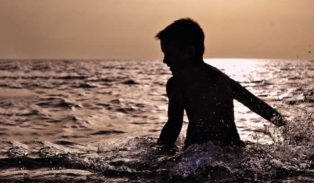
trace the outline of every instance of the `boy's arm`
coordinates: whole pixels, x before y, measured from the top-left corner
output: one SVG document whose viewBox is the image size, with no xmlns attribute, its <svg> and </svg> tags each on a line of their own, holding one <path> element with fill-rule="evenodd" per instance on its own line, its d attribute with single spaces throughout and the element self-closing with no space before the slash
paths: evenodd
<svg viewBox="0 0 314 183">
<path fill-rule="evenodd" d="M 177 138 L 181 130 L 183 121 L 184 108 L 183 101 L 183 97 L 181 92 L 178 87 L 176 87 L 174 83 L 173 84 L 172 79 L 170 79 L 167 84 L 167 94 L 169 99 L 168 110 L 168 120 L 161 132 L 160 136 L 158 140 L 158 143 L 163 145 L 172 146 L 174 145 Z"/>
<path fill-rule="evenodd" d="M 271 122 L 277 126 L 281 126 L 286 124 L 286 121 L 282 115 L 266 103 L 260 99 L 258 98 L 242 86 L 237 82 L 231 79 L 230 78 L 233 94 L 233 98 L 237 100 L 246 106 L 251 110 Z"/>
</svg>

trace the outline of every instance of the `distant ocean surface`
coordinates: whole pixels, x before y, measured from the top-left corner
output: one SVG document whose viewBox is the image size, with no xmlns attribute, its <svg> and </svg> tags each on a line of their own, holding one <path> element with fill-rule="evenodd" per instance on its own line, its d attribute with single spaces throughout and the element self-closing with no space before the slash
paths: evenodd
<svg viewBox="0 0 314 183">
<path fill-rule="evenodd" d="M 115 182 L 150 181 L 177 180 L 192 180 L 209 181 L 213 178 L 223 181 L 252 180 L 314 181 L 313 163 L 314 159 L 314 61 L 298 60 L 234 59 L 207 59 L 206 63 L 215 66 L 240 83 L 257 96 L 281 112 L 291 122 L 285 128 L 277 128 L 239 103 L 235 101 L 235 120 L 241 139 L 249 144 L 247 148 L 234 155 L 235 150 L 230 151 L 229 156 L 237 159 L 241 162 L 233 162 L 226 157 L 217 156 L 217 154 L 228 154 L 226 149 L 222 149 L 211 144 L 193 146 L 184 152 L 180 151 L 169 156 L 160 154 L 155 144 L 161 129 L 167 120 L 167 99 L 164 85 L 171 76 L 170 71 L 161 61 L 153 60 L 142 61 L 138 60 L 0 60 L 0 180 L 12 181 L 26 179 L 32 181 L 62 180 L 85 181 L 89 180 Z M 184 126 L 177 143 L 178 147 L 182 147 L 188 121 L 185 117 Z M 222 176 L 214 171 L 218 171 L 227 174 Z"/>
</svg>

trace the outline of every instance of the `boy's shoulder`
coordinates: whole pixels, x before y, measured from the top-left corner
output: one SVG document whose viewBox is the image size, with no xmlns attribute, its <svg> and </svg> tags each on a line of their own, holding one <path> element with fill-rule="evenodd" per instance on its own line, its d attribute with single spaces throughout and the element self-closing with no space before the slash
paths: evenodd
<svg viewBox="0 0 314 183">
<path fill-rule="evenodd" d="M 228 78 L 230 77 L 228 76 L 223 72 L 219 69 L 215 67 L 208 64 L 205 64 L 204 67 L 212 76 L 214 76 Z"/>
<path fill-rule="evenodd" d="M 167 94 L 169 90 L 174 87 L 174 85 L 178 85 L 177 82 L 178 84 L 178 80 L 177 77 L 172 76 L 172 77 L 169 78 L 166 84 Z"/>
<path fill-rule="evenodd" d="M 177 77 L 172 76 L 172 77 L 168 79 L 166 86 L 166 93 L 168 97 L 174 97 L 176 95 L 180 95 L 180 94 L 182 91 L 180 84 L 180 81 L 178 81 Z"/>
</svg>

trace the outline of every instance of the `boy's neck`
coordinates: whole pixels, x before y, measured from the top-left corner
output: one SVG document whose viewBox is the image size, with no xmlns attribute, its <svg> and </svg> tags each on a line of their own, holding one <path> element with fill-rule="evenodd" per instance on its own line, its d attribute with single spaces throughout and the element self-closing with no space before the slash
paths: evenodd
<svg viewBox="0 0 314 183">
<path fill-rule="evenodd" d="M 197 60 L 194 60 L 193 64 L 189 64 L 184 67 L 180 68 L 177 69 L 172 72 L 173 75 L 175 75 L 186 72 L 193 69 L 197 67 L 199 67 L 203 65 L 205 63 L 203 59 L 198 59 L 200 60 L 195 61 Z"/>
</svg>

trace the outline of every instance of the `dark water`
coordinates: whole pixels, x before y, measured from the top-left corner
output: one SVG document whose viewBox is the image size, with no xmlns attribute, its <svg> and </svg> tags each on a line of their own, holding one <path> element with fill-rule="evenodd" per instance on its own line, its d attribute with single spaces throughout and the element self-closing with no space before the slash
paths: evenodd
<svg viewBox="0 0 314 183">
<path fill-rule="evenodd" d="M 260 181 L 274 181 L 290 182 L 301 181 L 310 182 L 314 181 L 313 161 L 314 157 L 313 135 L 314 129 L 314 62 L 310 61 L 290 60 L 242 60 L 238 59 L 228 60 L 208 60 L 208 63 L 217 67 L 242 84 L 253 93 L 277 109 L 289 119 L 289 124 L 282 128 L 277 128 L 235 101 L 235 112 L 236 122 L 241 138 L 249 145 L 244 149 L 218 147 L 212 144 L 194 145 L 185 150 L 181 150 L 185 134 L 187 119 L 177 143 L 178 149 L 167 152 L 156 145 L 156 140 L 166 120 L 167 99 L 165 95 L 165 83 L 170 76 L 168 69 L 159 61 L 122 61 L 108 60 L 104 61 L 54 60 L 50 61 L 34 60 L 0 60 L 0 180 L 13 182 L 17 180 L 40 182 L 65 182 L 70 180 L 74 182 L 139 182 L 177 182 L 211 182 L 216 181 L 220 182 L 237 181 L 245 182 Z"/>
</svg>

